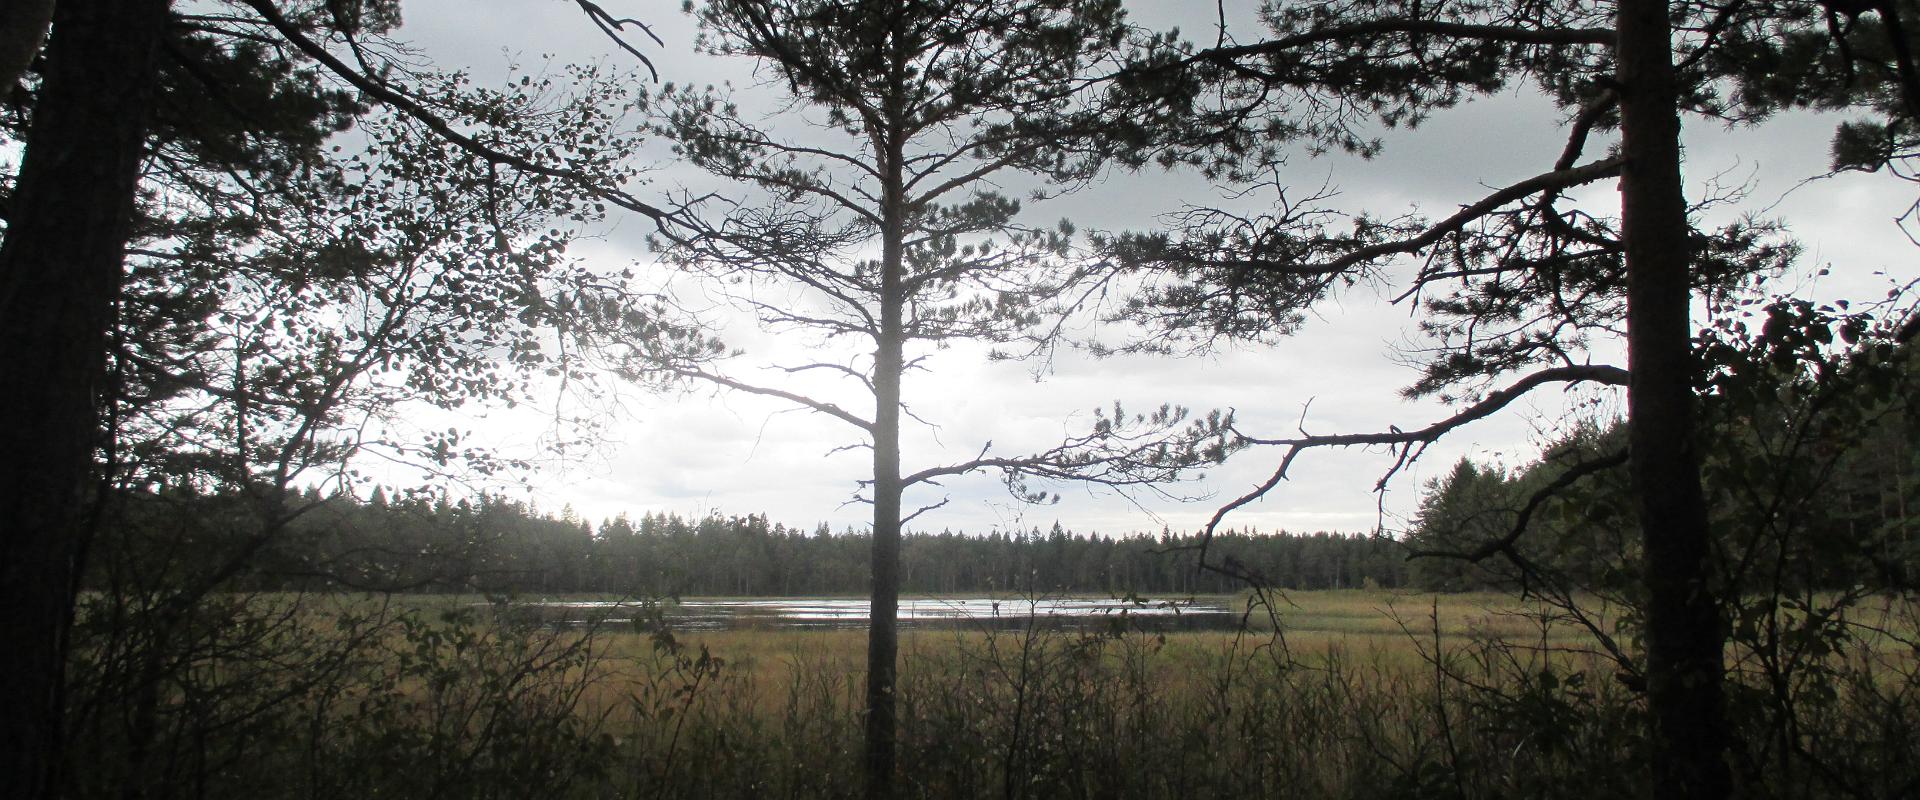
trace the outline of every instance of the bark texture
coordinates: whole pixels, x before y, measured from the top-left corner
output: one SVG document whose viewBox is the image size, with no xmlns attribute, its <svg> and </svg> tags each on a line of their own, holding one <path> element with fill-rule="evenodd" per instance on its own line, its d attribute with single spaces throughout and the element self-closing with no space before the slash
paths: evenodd
<svg viewBox="0 0 1920 800">
<path fill-rule="evenodd" d="M 54 0 L 8 0 L 8 4 L 0 12 L 0 96 L 11 92 L 44 44 L 54 10 Z"/>
<path fill-rule="evenodd" d="M 897 743 L 896 695 L 898 635 L 898 606 L 903 492 L 900 443 L 900 402 L 904 363 L 906 286 L 904 272 L 906 213 L 903 135 L 900 121 L 901 70 L 896 66 L 889 78 L 895 89 L 888 98 L 888 129 L 875 137 L 883 178 L 880 322 L 876 343 L 873 385 L 876 406 L 873 418 L 873 518 L 871 556 L 871 584 L 865 748 L 866 795 L 871 800 L 893 798 Z"/>
<path fill-rule="evenodd" d="M 1639 503 L 1649 596 L 1646 625 L 1648 699 L 1653 718 L 1653 797 L 1704 800 L 1728 797 L 1730 790 L 1723 696 L 1725 627 L 1714 581 L 1707 514 L 1695 437 L 1689 279 L 1692 251 L 1681 174 L 1680 124 L 1668 9 L 1666 0 L 1622 0 L 1619 5 L 1617 73 L 1621 93 L 1622 145 L 1626 159 L 1621 178 L 1623 236 L 1628 277 L 1629 421 L 1630 471 Z"/>
<path fill-rule="evenodd" d="M 71 0 L 59 4 L 47 53 L 47 70 L 29 130 L 0 259 L 0 394 L 0 564 L 0 763 L 0 794 L 26 799 L 52 796 L 59 759 L 65 650 L 83 552 L 84 521 L 95 446 L 99 438 L 107 337 L 122 279 L 122 266 L 154 85 L 154 60 L 167 12 L 167 0 Z"/>
</svg>

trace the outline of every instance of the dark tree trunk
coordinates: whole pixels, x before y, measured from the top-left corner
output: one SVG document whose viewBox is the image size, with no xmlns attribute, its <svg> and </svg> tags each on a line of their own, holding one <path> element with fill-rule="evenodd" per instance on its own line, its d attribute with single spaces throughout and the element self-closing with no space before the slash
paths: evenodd
<svg viewBox="0 0 1920 800">
<path fill-rule="evenodd" d="M 0 384 L 0 532 L 0 693 L 0 774 L 8 797 L 38 798 L 50 796 L 59 759 L 65 649 L 82 555 L 83 518 L 99 421 L 107 335 L 118 295 L 148 112 L 154 89 L 154 58 L 166 18 L 167 0 L 71 0 L 59 4 L 47 54 L 48 67 L 28 134 L 0 261 Z"/>
<path fill-rule="evenodd" d="M 893 798 L 897 731 L 895 690 L 898 642 L 897 619 L 900 578 L 902 487 L 900 440 L 900 403 L 904 361 L 904 195 L 901 146 L 897 139 L 886 143 L 882 157 L 886 175 L 882 235 L 880 326 L 876 340 L 873 386 L 876 405 L 873 420 L 873 494 L 874 512 L 871 551 L 871 587 L 865 751 L 866 793 L 869 800 Z"/>
<path fill-rule="evenodd" d="M 44 43 L 54 8 L 54 0 L 9 0 L 7 7 L 0 14 L 0 97 L 11 92 Z"/>
<path fill-rule="evenodd" d="M 1626 162 L 1621 179 L 1623 236 L 1628 276 L 1628 307 L 1630 472 L 1639 502 L 1649 593 L 1646 624 L 1648 700 L 1653 719 L 1653 797 L 1704 800 L 1727 797 L 1730 791 L 1723 696 L 1725 627 L 1713 580 L 1708 523 L 1693 425 L 1689 224 L 1681 179 L 1680 124 L 1666 0 L 1622 0 L 1619 5 L 1617 78 L 1621 86 L 1622 139 Z"/>
</svg>

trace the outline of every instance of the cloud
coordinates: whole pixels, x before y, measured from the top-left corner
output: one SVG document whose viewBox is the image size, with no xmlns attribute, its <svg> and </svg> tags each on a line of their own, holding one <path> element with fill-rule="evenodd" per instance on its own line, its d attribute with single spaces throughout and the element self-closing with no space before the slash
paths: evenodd
<svg viewBox="0 0 1920 800">
<path fill-rule="evenodd" d="M 1090 410 L 1118 401 L 1141 411 L 1168 402 L 1195 409 L 1233 408 L 1247 431 L 1280 436 L 1302 428 L 1319 433 L 1417 427 L 1449 414 L 1438 402 L 1406 402 L 1397 393 L 1416 376 L 1394 360 L 1394 345 L 1411 337 L 1415 318 L 1370 289 L 1352 291 L 1318 308 L 1299 334 L 1268 348 L 1243 347 L 1194 358 L 1125 357 L 1102 360 L 1067 353 L 1036 383 L 1027 364 L 988 363 L 981 348 L 958 347 L 933 354 L 932 371 L 908 376 L 907 401 L 939 428 L 911 425 L 905 433 L 909 468 L 970 457 L 989 440 L 1001 454 L 1041 448 L 1091 422 Z M 788 524 L 860 525 L 867 508 L 844 503 L 868 468 L 866 450 L 826 454 L 860 438 L 844 425 L 761 398 L 698 391 L 629 400 L 629 414 L 609 424 L 612 443 L 598 457 L 532 476 L 544 508 L 568 502 L 590 519 L 645 511 L 763 513 Z M 1704 197 L 1711 179 L 1751 185 L 1749 201 L 1738 206 L 1789 220 L 1813 262 L 1841 267 L 1825 279 L 1795 278 L 1800 288 L 1857 297 L 1885 293 L 1874 268 L 1912 274 L 1914 250 L 1891 220 L 1913 203 L 1914 185 L 1882 176 L 1853 175 L 1798 185 L 1823 171 L 1833 116 L 1790 115 L 1755 128 L 1731 130 L 1693 120 L 1686 125 L 1690 194 Z M 1561 111 L 1522 90 L 1485 98 L 1437 114 L 1416 130 L 1389 132 L 1385 153 L 1375 159 L 1298 157 L 1283 174 L 1305 190 L 1331 184 L 1344 208 L 1393 215 L 1414 207 L 1434 217 L 1550 166 L 1562 146 Z M 1333 450 L 1305 455 L 1279 490 L 1228 519 L 1231 526 L 1356 531 L 1403 525 L 1416 507 L 1420 484 L 1466 455 L 1516 466 L 1528 461 L 1573 399 L 1548 393 L 1520 408 L 1452 434 L 1393 482 L 1383 501 L 1371 488 L 1394 458 L 1378 449 Z M 1014 505 L 991 475 L 963 478 L 913 493 L 913 502 L 950 501 L 916 526 L 977 531 L 1063 522 L 1076 530 L 1114 532 L 1198 527 L 1224 502 L 1260 483 L 1278 465 L 1279 452 L 1241 452 L 1188 491 L 1211 493 L 1209 499 L 1184 504 L 1145 494 L 1133 502 L 1107 491 L 1064 488 L 1059 505 L 1033 508 Z M 408 5 L 409 35 L 439 64 L 470 64 L 480 77 L 504 75 L 502 46 L 523 54 L 555 53 L 560 59 L 624 58 L 566 4 L 489 3 L 481 14 L 469 3 L 439 0 Z M 1069 217 L 1083 230 L 1143 229 L 1182 203 L 1220 203 L 1222 193 L 1191 174 L 1129 174 L 1029 210 L 1033 223 Z M 691 52 L 692 25 L 678 14 L 648 10 L 667 45 L 649 49 L 666 79 L 754 83 L 748 64 L 719 63 Z M 630 218 L 613 222 L 574 253 L 610 270 L 636 265 L 655 270 L 642 242 L 650 226 Z M 744 316 L 716 308 L 749 368 L 807 359 L 801 337 L 758 330 Z M 827 393 L 852 408 L 862 408 L 860 395 L 819 378 L 748 369 L 751 377 Z M 1214 21 L 1188 5 L 1160 4 L 1137 16 L 1151 25 L 1181 24 L 1201 36 Z M 1600 207 L 1615 193 L 1610 181 L 1576 193 Z M 685 172 L 667 164 L 649 189 L 668 186 Z M 1618 347 L 1602 344 L 1602 357 L 1618 358 Z M 860 353 L 840 349 L 831 359 L 856 358 Z"/>
</svg>

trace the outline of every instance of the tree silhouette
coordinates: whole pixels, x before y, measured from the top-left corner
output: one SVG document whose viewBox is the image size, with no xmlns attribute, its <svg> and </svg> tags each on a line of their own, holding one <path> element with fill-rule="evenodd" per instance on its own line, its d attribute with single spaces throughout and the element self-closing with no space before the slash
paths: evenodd
<svg viewBox="0 0 1920 800">
<path fill-rule="evenodd" d="M 0 255 L 0 347 L 12 379 L 0 407 L 17 422 L 0 439 L 0 505 L 10 522 L 0 545 L 0 624 L 14 645 L 6 650 L 5 719 L 0 724 L 0 761 L 24 797 L 48 793 L 60 738 L 60 679 L 79 575 L 113 489 L 158 475 L 215 482 L 259 501 L 266 535 L 295 511 L 274 506 L 300 472 L 347 452 L 323 439 L 343 418 L 404 394 L 449 400 L 516 389 L 510 374 L 543 358 L 522 346 L 505 372 L 476 352 L 530 341 L 523 324 L 545 324 L 566 308 L 549 282 L 563 238 L 529 233 L 531 219 L 563 207 L 596 214 L 583 200 L 667 216 L 617 188 L 618 167 L 575 146 L 602 124 L 588 115 L 546 142 L 530 141 L 513 93 L 486 94 L 425 68 L 393 62 L 386 33 L 399 19 L 391 1 L 290 7 L 253 0 L 211 9 L 173 9 L 168 2 L 58 3 L 22 131 L 9 131 L 24 145 Z M 384 142 L 416 157 L 342 165 L 322 145 L 369 108 L 382 104 L 398 122 Z M 22 3 L 6 11 L 8 33 L 38 34 Z M 459 457 L 463 450 L 445 438 L 427 443 L 423 458 Z M 449 269 L 454 237 L 472 235 L 457 245 L 481 255 Z M 199 576 L 215 583 L 246 563 L 246 547 L 224 568 Z M 380 388 L 367 382 L 375 372 L 412 377 Z"/>
<path fill-rule="evenodd" d="M 988 442 L 973 459 L 908 471 L 901 466 L 902 379 L 927 363 L 921 350 L 974 340 L 1021 352 L 1042 351 L 1091 270 L 1070 258 L 1071 226 L 1037 227 L 1019 221 L 1022 203 L 995 188 L 1013 175 L 1036 184 L 1035 197 L 1076 189 L 1094 177 L 1120 144 L 1111 137 L 1131 127 L 1117 108 L 1093 106 L 1088 81 L 1119 66 L 1131 30 L 1112 0 L 1035 0 L 933 4 L 895 0 L 788 0 L 709 3 L 698 12 L 710 53 L 755 58 L 788 97 L 786 120 L 807 120 L 815 130 L 805 138 L 767 130 L 717 92 L 681 88 L 657 97 L 660 126 L 686 161 L 764 195 L 701 217 L 701 232 L 665 249 L 668 260 L 726 290 L 771 330 L 812 332 L 825 346 L 857 348 L 857 356 L 780 365 L 787 374 L 825 374 L 840 380 L 852 399 L 753 381 L 725 368 L 719 348 L 694 361 L 630 360 L 630 374 L 673 376 L 792 403 L 852 428 L 872 454 L 872 472 L 857 497 L 873 506 L 866 757 L 869 796 L 892 796 L 896 623 L 902 525 L 946 501 L 905 511 L 906 491 L 975 471 L 998 471 L 1017 495 L 1044 498 L 1029 480 L 1076 480 L 1124 488 L 1156 484 L 1221 455 L 1221 418 L 1186 423 L 1181 409 L 1162 407 L 1146 415 L 1101 412 L 1091 429 L 1040 452 L 1001 456 Z"/>
<path fill-rule="evenodd" d="M 1399 299 L 1418 302 L 1430 343 L 1410 395 L 1437 395 L 1463 405 L 1456 415 L 1427 425 L 1367 434 L 1245 438 L 1285 453 L 1271 479 L 1221 510 L 1215 521 L 1276 488 L 1302 451 L 1320 447 L 1386 445 L 1396 456 L 1388 477 L 1440 437 L 1542 388 L 1587 383 L 1627 388 L 1629 449 L 1568 475 L 1569 483 L 1624 458 L 1632 475 L 1645 554 L 1646 668 L 1653 729 L 1655 797 L 1723 797 L 1730 791 L 1722 689 L 1726 632 L 1710 550 L 1693 408 L 1696 373 L 1688 309 L 1697 291 L 1728 287 L 1743 276 L 1785 268 L 1793 253 L 1766 225 L 1738 224 L 1711 232 L 1694 227 L 1682 185 L 1681 114 L 1756 123 L 1784 107 L 1844 107 L 1876 112 L 1882 121 L 1842 128 L 1841 167 L 1878 168 L 1911 154 L 1912 63 L 1902 4 L 1619 2 L 1594 4 L 1338 2 L 1267 4 L 1263 16 L 1271 31 L 1259 42 L 1165 49 L 1130 73 L 1129 89 L 1163 98 L 1165 112 L 1192 123 L 1187 146 L 1159 151 L 1163 161 L 1200 163 L 1209 175 L 1246 184 L 1261 179 L 1289 140 L 1365 154 L 1378 150 L 1367 124 L 1415 124 L 1431 111 L 1528 80 L 1563 108 L 1564 150 L 1538 173 L 1466 201 L 1444 219 L 1347 217 L 1280 189 L 1275 206 L 1258 216 L 1194 208 L 1175 218 L 1179 233 L 1120 237 L 1111 249 L 1125 263 L 1153 266 L 1159 282 L 1126 310 L 1177 338 L 1262 337 L 1289 330 L 1316 301 L 1384 274 L 1401 258 L 1418 264 Z M 1603 180 L 1619 181 L 1619 208 L 1579 208 L 1567 192 Z M 1624 335 L 1629 368 L 1592 363 L 1588 341 Z M 1618 146 L 1597 153 L 1606 136 L 1617 136 Z"/>
</svg>

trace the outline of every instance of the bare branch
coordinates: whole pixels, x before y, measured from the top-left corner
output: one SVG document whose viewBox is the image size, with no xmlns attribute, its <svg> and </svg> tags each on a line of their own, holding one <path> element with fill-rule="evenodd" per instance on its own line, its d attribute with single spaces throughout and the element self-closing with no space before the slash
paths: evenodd
<svg viewBox="0 0 1920 800">
<path fill-rule="evenodd" d="M 1492 414 L 1538 386 L 1553 382 L 1595 382 L 1619 386 L 1625 386 L 1629 377 L 1626 370 L 1608 365 L 1585 365 L 1547 369 L 1529 375 L 1507 388 L 1491 393 L 1481 401 L 1443 420 L 1417 430 L 1403 431 L 1393 428 L 1383 433 L 1360 434 L 1308 435 L 1287 439 L 1263 439 L 1241 436 L 1241 443 L 1283 446 L 1287 448 L 1280 464 L 1264 482 L 1249 492 L 1216 510 L 1200 534 L 1199 559 L 1202 566 L 1217 571 L 1218 567 L 1207 563 L 1208 548 L 1222 521 L 1234 511 L 1264 497 L 1287 478 L 1291 465 L 1302 452 L 1314 447 L 1368 445 L 1403 445 L 1393 466 L 1375 487 L 1377 492 L 1390 477 L 1428 445 L 1449 431 Z"/>
<path fill-rule="evenodd" d="M 1484 543 L 1471 551 L 1413 550 L 1408 557 L 1442 557 L 1478 562 L 1499 553 L 1513 554 L 1513 547 L 1527 531 L 1532 517 L 1545 502 L 1583 478 L 1623 465 L 1628 461 L 1628 451 L 1622 450 L 1614 454 L 1576 464 L 1531 495 L 1520 511 L 1511 529 L 1501 537 Z"/>
<path fill-rule="evenodd" d="M 759 395 L 778 398 L 839 419 L 865 431 L 871 432 L 874 424 L 834 404 L 821 401 L 788 391 L 750 384 L 720 375 L 689 367 L 668 367 L 666 371 L 681 377 L 701 380 L 738 391 Z"/>
<path fill-rule="evenodd" d="M 639 60 L 647 68 L 653 80 L 658 80 L 659 74 L 651 59 L 627 42 L 623 34 L 626 28 L 631 27 L 638 29 L 658 45 L 664 46 L 664 42 L 653 31 L 651 27 L 635 19 L 614 17 L 603 9 L 600 5 L 590 0 L 576 0 L 577 4 L 603 33 L 618 46 Z"/>
<path fill-rule="evenodd" d="M 1419 429 L 1404 431 L 1393 429 L 1386 432 L 1351 434 L 1307 435 L 1291 438 L 1276 439 L 1242 436 L 1240 441 L 1255 445 L 1286 446 L 1296 448 L 1336 446 L 1421 444 L 1433 442 L 1450 431 L 1491 415 L 1532 390 L 1548 383 L 1569 383 L 1592 382 L 1616 386 L 1626 386 L 1629 378 L 1627 370 L 1609 365 L 1577 365 L 1545 369 L 1528 375 L 1510 386 L 1490 393 L 1482 400 L 1445 419 Z"/>
<path fill-rule="evenodd" d="M 921 507 L 915 511 L 901 519 L 900 523 L 903 527 L 922 514 L 938 509 L 947 505 L 950 498 L 943 498 L 939 502 Z"/>
<path fill-rule="evenodd" d="M 869 391 L 873 391 L 873 385 L 869 377 L 864 373 L 845 365 L 823 362 L 791 367 L 780 367 L 790 375 L 813 370 L 824 370 L 841 373 L 853 378 Z"/>
<path fill-rule="evenodd" d="M 1454 214 L 1428 227 L 1418 236 L 1360 247 L 1323 263 L 1302 265 L 1280 263 L 1257 259 L 1225 260 L 1208 264 L 1212 266 L 1231 266 L 1294 274 L 1335 274 L 1385 256 L 1416 252 L 1432 246 L 1505 205 L 1544 191 L 1556 192 L 1618 175 L 1625 158 L 1615 157 L 1581 166 L 1540 174 L 1505 187 L 1461 209 Z"/>
</svg>

